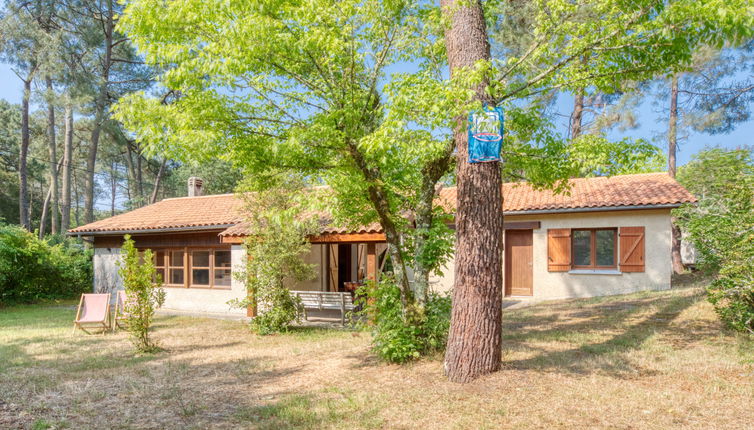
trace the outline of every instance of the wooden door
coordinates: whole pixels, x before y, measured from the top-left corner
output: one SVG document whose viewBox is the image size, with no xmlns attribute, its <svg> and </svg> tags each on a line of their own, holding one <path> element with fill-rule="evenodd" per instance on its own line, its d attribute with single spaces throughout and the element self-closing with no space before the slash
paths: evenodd
<svg viewBox="0 0 754 430">
<path fill-rule="evenodd" d="M 507 230 L 505 240 L 505 296 L 531 296 L 533 293 L 533 230 Z"/>
</svg>

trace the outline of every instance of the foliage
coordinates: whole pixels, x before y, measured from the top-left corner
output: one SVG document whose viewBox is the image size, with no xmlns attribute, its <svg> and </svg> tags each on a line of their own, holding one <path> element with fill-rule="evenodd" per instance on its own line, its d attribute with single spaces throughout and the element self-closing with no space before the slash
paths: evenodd
<svg viewBox="0 0 754 430">
<path fill-rule="evenodd" d="M 43 300 L 72 298 L 91 289 L 92 275 L 91 252 L 86 250 L 80 243 L 74 240 L 51 236 L 43 240 L 19 227 L 0 224 L 0 305 L 19 302 L 33 302 Z"/>
<path fill-rule="evenodd" d="M 678 179 L 700 200 L 696 206 L 688 205 L 675 211 L 679 224 L 689 235 L 696 249 L 698 266 L 703 270 L 717 274 L 717 278 L 709 288 L 709 298 L 724 322 L 731 327 L 741 331 L 754 329 L 754 248 L 754 161 L 751 150 L 744 149 L 732 150 L 713 148 L 701 152 L 679 170 Z"/>
<path fill-rule="evenodd" d="M 403 305 L 400 289 L 392 278 L 386 276 L 378 283 L 371 283 L 359 290 L 356 303 L 362 307 L 361 314 L 364 318 L 364 326 L 371 329 L 373 338 L 373 349 L 380 358 L 388 362 L 403 363 L 428 354 L 444 351 L 447 339 L 450 322 L 451 301 L 449 296 L 430 293 L 426 304 L 421 308 Z"/>
<path fill-rule="evenodd" d="M 337 225 L 351 227 L 379 222 L 385 232 L 395 281 L 403 302 L 421 309 L 429 299 L 428 278 L 449 257 L 453 237 L 442 225 L 446 214 L 434 204 L 437 184 L 447 180 L 454 163 L 456 143 L 452 138 L 457 119 L 482 106 L 472 100 L 480 83 L 489 82 L 488 94 L 507 112 L 503 170 L 506 176 L 528 180 L 538 187 L 567 191 L 567 179 L 579 175 L 641 170 L 657 151 L 643 141 L 573 145 L 556 130 L 540 94 L 589 87 L 604 93 L 617 92 L 626 80 L 642 80 L 684 68 L 700 43 L 716 45 L 753 34 L 746 1 L 662 0 L 573 2 L 566 0 L 538 0 L 523 28 L 532 36 L 512 49 L 495 49 L 499 56 L 448 76 L 444 35 L 447 23 L 436 3 L 314 0 L 307 2 L 276 0 L 252 7 L 246 2 L 191 0 L 164 3 L 136 0 L 129 2 L 119 22 L 119 29 L 130 36 L 149 64 L 163 68 L 159 84 L 181 96 L 169 100 L 137 92 L 119 100 L 114 114 L 139 140 L 171 157 L 204 159 L 225 157 L 254 177 L 277 172 L 305 176 L 331 187 L 333 198 L 329 208 Z M 507 15 L 495 13 L 505 1 L 484 2 L 490 21 Z M 407 273 L 414 273 L 414 283 L 409 283 Z"/>
<path fill-rule="evenodd" d="M 736 244 L 754 229 L 754 161 L 751 150 L 746 149 L 730 150 L 712 148 L 700 152 L 688 163 L 680 168 L 677 178 L 700 201 L 695 205 L 687 205 L 674 212 L 682 228 L 690 234 L 696 248 L 697 256 L 697 265 L 702 269 L 709 272 L 718 272 L 725 262 L 727 253 L 733 250 Z"/>
<path fill-rule="evenodd" d="M 746 332 L 754 335 L 754 232 L 751 228 L 749 232 L 743 236 L 726 255 L 726 258 L 717 277 L 708 288 L 709 300 L 714 306 L 722 321 L 729 327 L 737 331 Z"/>
<path fill-rule="evenodd" d="M 162 282 L 155 268 L 152 250 L 148 249 L 141 255 L 130 236 L 126 234 L 121 250 L 122 260 L 118 261 L 119 273 L 125 289 L 126 299 L 123 311 L 126 328 L 137 351 L 144 353 L 152 353 L 161 350 L 150 337 L 149 333 L 155 310 L 164 304 L 165 292 L 161 287 Z"/>
<path fill-rule="evenodd" d="M 291 322 L 300 318 L 300 302 L 290 294 L 287 284 L 292 281 L 302 281 L 312 279 L 315 274 L 313 265 L 303 261 L 302 256 L 310 252 L 311 246 L 307 241 L 307 237 L 318 232 L 318 219 L 309 215 L 307 211 L 310 206 L 308 200 L 315 197 L 309 192 L 304 191 L 302 182 L 289 178 L 275 180 L 270 177 L 263 188 L 258 188 L 254 191 L 244 194 L 247 218 L 245 222 L 249 235 L 245 243 L 248 259 L 244 276 L 248 294 L 248 299 L 233 302 L 235 305 L 243 307 L 249 306 L 256 307 L 259 314 L 251 320 L 251 329 L 258 334 L 268 334 L 285 331 Z"/>
</svg>

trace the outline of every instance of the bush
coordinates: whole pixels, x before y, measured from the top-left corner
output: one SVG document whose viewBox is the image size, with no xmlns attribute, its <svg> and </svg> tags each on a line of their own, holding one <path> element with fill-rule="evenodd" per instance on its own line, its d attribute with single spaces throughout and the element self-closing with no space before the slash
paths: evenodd
<svg viewBox="0 0 754 430">
<path fill-rule="evenodd" d="M 709 301 L 713 304 L 718 315 L 726 326 L 737 331 L 754 334 L 754 233 L 750 233 L 748 237 L 744 237 L 734 251 L 728 253 L 727 258 L 723 263 L 717 278 L 712 283 L 708 289 Z"/>
<path fill-rule="evenodd" d="M 257 300 L 259 303 L 266 304 L 266 308 L 259 315 L 252 319 L 250 326 L 251 330 L 256 333 L 262 335 L 266 335 L 286 331 L 288 327 L 293 321 L 300 322 L 300 313 L 301 302 L 300 298 L 293 296 L 287 288 L 280 286 L 260 289 L 257 295 Z"/>
<path fill-rule="evenodd" d="M 386 277 L 380 283 L 365 287 L 359 290 L 357 302 L 364 309 L 360 312 L 364 315 L 373 337 L 373 350 L 383 360 L 395 363 L 403 363 L 431 353 L 444 351 L 446 345 L 450 322 L 451 301 L 449 297 L 431 293 L 425 306 L 421 307 L 414 305 L 408 306 L 406 310 L 401 300 L 400 288 L 391 279 Z"/>
<path fill-rule="evenodd" d="M 92 274 L 91 251 L 87 250 L 77 241 L 60 237 L 51 236 L 43 240 L 38 239 L 35 235 L 17 226 L 0 225 L 0 304 L 29 303 L 44 300 L 74 298 L 83 292 L 90 291 L 92 287 Z"/>
<path fill-rule="evenodd" d="M 141 257 L 130 235 L 126 235 L 122 249 L 123 260 L 118 262 L 119 268 L 119 274 L 123 282 L 126 295 L 123 312 L 126 328 L 137 351 L 147 353 L 157 352 L 160 348 L 149 338 L 149 331 L 156 308 L 160 307 L 164 303 L 165 293 L 161 286 L 162 282 L 155 268 L 152 251 L 147 249 Z"/>
<path fill-rule="evenodd" d="M 744 332 L 754 333 L 754 161 L 750 149 L 728 150 L 713 148 L 703 151 L 679 170 L 679 181 L 700 199 L 697 205 L 686 205 L 674 211 L 680 225 L 689 235 L 697 251 L 697 267 L 706 272 L 715 274 L 716 278 L 708 288 L 708 297 L 724 324 L 730 328 Z"/>
</svg>

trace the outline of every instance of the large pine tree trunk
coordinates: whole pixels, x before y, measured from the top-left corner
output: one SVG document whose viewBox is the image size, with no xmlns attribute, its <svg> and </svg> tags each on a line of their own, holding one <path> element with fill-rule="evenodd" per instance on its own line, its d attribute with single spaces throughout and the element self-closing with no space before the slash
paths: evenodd
<svg viewBox="0 0 754 430">
<path fill-rule="evenodd" d="M 70 227 L 71 199 L 71 163 L 73 144 L 73 114 L 71 105 L 67 104 L 65 108 L 65 116 L 64 120 L 65 124 L 64 149 L 62 168 L 63 168 L 62 187 L 61 220 L 61 232 L 66 232 Z"/>
<path fill-rule="evenodd" d="M 19 156 L 19 167 L 18 171 L 19 179 L 19 224 L 27 230 L 31 231 L 30 210 L 28 184 L 28 172 L 27 159 L 30 140 L 29 117 L 29 107 L 31 92 L 31 87 L 33 76 L 31 72 L 24 82 L 24 86 L 22 102 L 21 146 Z"/>
<path fill-rule="evenodd" d="M 52 80 L 49 76 L 45 78 L 48 95 L 48 122 L 47 126 L 48 142 L 48 148 L 50 160 L 49 164 L 50 184 L 50 196 L 51 233 L 56 235 L 59 231 L 59 208 L 58 185 L 58 175 L 57 154 L 56 141 L 55 118 L 55 110 L 53 102 L 51 101 L 53 94 L 53 85 Z"/>
<path fill-rule="evenodd" d="M 468 382 L 481 375 L 499 370 L 501 362 L 502 273 L 503 224 L 501 178 L 499 162 L 468 164 L 468 143 L 465 117 L 458 117 L 454 133 L 458 156 L 457 169 L 457 211 L 456 215 L 457 239 L 455 265 L 455 276 L 451 325 L 445 359 L 445 370 L 449 380 L 457 382 Z M 441 7 L 450 24 L 446 32 L 446 45 L 451 74 L 462 73 L 461 68 L 472 67 L 480 60 L 489 60 L 490 56 L 485 23 L 480 0 L 469 1 L 441 0 Z M 476 97 L 481 101 L 492 102 L 485 93 L 486 81 L 476 88 Z"/>
</svg>

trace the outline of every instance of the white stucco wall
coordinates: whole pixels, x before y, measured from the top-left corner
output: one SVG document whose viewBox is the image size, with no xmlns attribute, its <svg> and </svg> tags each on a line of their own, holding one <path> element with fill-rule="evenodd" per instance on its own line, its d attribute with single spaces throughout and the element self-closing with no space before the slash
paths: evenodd
<svg viewBox="0 0 754 430">
<path fill-rule="evenodd" d="M 669 210 L 643 210 L 639 211 L 622 211 L 520 216 L 507 216 L 505 222 L 526 221 L 541 221 L 541 228 L 533 231 L 533 299 L 540 300 L 622 294 L 644 290 L 658 290 L 670 288 L 671 274 L 671 227 Z M 555 228 L 582 228 L 623 227 L 628 226 L 645 226 L 645 271 L 637 273 L 597 274 L 577 274 L 566 272 L 548 272 L 547 263 L 547 230 Z M 444 276 L 433 276 L 430 281 L 436 291 L 449 291 L 453 284 L 454 263 L 452 259 L 444 268 Z"/>
</svg>

